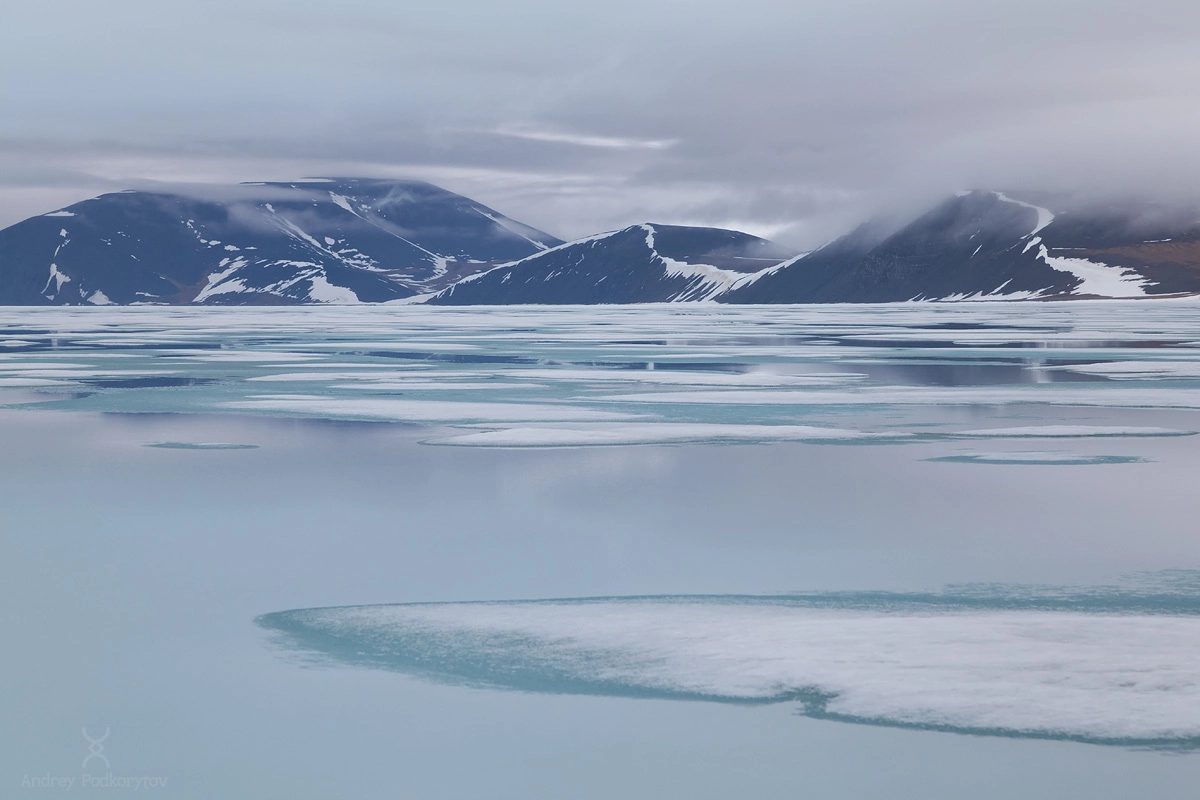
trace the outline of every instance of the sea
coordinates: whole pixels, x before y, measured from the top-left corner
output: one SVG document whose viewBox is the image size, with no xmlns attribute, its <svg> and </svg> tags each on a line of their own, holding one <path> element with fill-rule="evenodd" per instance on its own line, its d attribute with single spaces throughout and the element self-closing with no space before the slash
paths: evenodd
<svg viewBox="0 0 1200 800">
<path fill-rule="evenodd" d="M 0 797 L 309 798 L 1197 798 L 1200 787 L 1200 299 L 742 307 L 701 304 L 578 307 L 0 308 Z"/>
</svg>

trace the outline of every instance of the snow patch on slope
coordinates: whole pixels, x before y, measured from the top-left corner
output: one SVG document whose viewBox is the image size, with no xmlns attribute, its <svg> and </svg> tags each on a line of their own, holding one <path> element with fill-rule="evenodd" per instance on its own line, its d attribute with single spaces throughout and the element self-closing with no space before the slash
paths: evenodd
<svg viewBox="0 0 1200 800">
<path fill-rule="evenodd" d="M 644 224 L 638 226 L 646 232 L 646 245 L 650 249 L 652 258 L 659 260 L 664 266 L 664 272 L 667 277 L 681 277 L 689 280 L 689 284 L 682 292 L 671 298 L 671 302 L 709 300 L 729 290 L 741 278 L 741 274 L 704 264 L 694 264 L 674 259 L 660 254 L 655 248 L 655 230 L 652 225 Z"/>
<path fill-rule="evenodd" d="M 351 289 L 331 284 L 324 274 L 313 276 L 309 278 L 311 285 L 308 295 L 310 300 L 321 303 L 336 304 L 356 304 L 361 301 Z"/>
<path fill-rule="evenodd" d="M 811 426 L 690 423 L 593 423 L 568 425 L 542 423 L 536 426 L 523 426 L 458 434 L 424 442 L 430 444 L 480 447 L 525 448 L 651 445 L 697 442 L 714 443 L 759 443 L 783 441 L 823 442 L 870 441 L 903 437 L 910 433 L 874 434 L 861 431 Z"/>
<path fill-rule="evenodd" d="M 46 284 L 43 288 L 41 293 L 49 299 L 53 299 L 61 290 L 63 284 L 71 281 L 71 278 L 60 271 L 55 263 L 51 263 L 49 277 Z M 55 284 L 53 293 L 49 292 L 51 283 Z"/>
<path fill-rule="evenodd" d="M 1048 209 L 1009 197 L 1000 192 L 994 192 L 995 196 L 1002 201 L 1028 208 L 1037 212 L 1037 223 L 1027 236 L 1028 240 L 1021 253 L 1027 252 L 1034 247 L 1038 248 L 1038 258 L 1055 270 L 1073 275 L 1080 280 L 1080 284 L 1070 291 L 1073 295 L 1095 295 L 1105 297 L 1137 297 L 1146 296 L 1146 287 L 1154 283 L 1130 269 L 1079 258 L 1052 256 L 1037 234 L 1053 222 L 1056 216 Z"/>
<path fill-rule="evenodd" d="M 1034 210 L 1037 214 L 1037 221 L 1034 228 L 1028 235 L 1032 237 L 1053 222 L 1055 215 L 1048 209 L 1009 197 L 1001 192 L 994 192 L 994 194 L 999 200 L 1017 205 Z"/>
<path fill-rule="evenodd" d="M 346 196 L 330 191 L 329 194 L 332 201 L 337 205 L 347 211 L 356 216 L 360 216 L 351 206 Z"/>
<path fill-rule="evenodd" d="M 249 263 L 241 257 L 233 259 L 223 259 L 219 265 L 227 267 L 223 271 L 209 275 L 206 286 L 193 298 L 192 303 L 201 303 L 210 297 L 221 294 L 243 292 L 247 288 L 241 280 L 228 280 L 237 271 Z"/>
<path fill-rule="evenodd" d="M 1073 275 L 1081 281 L 1070 293 L 1078 295 L 1095 295 L 1103 297 L 1141 297 L 1147 295 L 1146 287 L 1154 283 L 1131 269 L 1080 258 L 1051 256 L 1044 244 L 1039 244 L 1038 257 L 1053 269 Z"/>
</svg>

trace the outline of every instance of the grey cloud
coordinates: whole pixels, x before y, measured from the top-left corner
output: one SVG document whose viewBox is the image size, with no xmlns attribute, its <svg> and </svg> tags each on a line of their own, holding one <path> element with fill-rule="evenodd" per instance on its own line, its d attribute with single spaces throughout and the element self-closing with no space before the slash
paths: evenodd
<svg viewBox="0 0 1200 800">
<path fill-rule="evenodd" d="M 0 32 L 0 69 L 11 76 L 0 121 L 0 223 L 49 209 L 41 205 L 76 188 L 80 199 L 102 186 L 133 185 L 140 180 L 211 182 L 288 179 L 320 173 L 422 178 L 464 193 L 559 236 L 580 235 L 643 220 L 736 225 L 810 247 L 872 212 L 918 209 L 955 189 L 982 187 L 1189 198 L 1200 181 L 1200 5 L 1182 0 L 1018 0 L 963 3 L 956 0 L 816 0 L 802 4 L 752 0 L 734 5 L 707 0 L 568 4 L 531 0 L 510 4 L 465 0 L 418 5 L 352 0 L 335 8 L 309 0 L 220 1 L 183 7 L 121 0 L 106 4 L 26 4 Z"/>
</svg>

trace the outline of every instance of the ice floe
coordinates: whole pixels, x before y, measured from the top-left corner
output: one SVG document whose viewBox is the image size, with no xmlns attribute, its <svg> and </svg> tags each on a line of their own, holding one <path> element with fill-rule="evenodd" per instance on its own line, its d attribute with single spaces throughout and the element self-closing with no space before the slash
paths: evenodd
<svg viewBox="0 0 1200 800">
<path fill-rule="evenodd" d="M 504 422 L 517 421 L 618 420 L 634 418 L 627 414 L 560 405 L 414 400 L 390 398 L 354 398 L 346 399 L 290 395 L 260 396 L 225 404 L 225 408 L 339 419 L 356 419 L 423 422 L 492 421 Z"/>
<path fill-rule="evenodd" d="M 1030 383 L 1012 386 L 960 387 L 894 386 L 871 386 L 852 391 L 815 390 L 809 391 L 781 390 L 773 391 L 729 390 L 705 391 L 654 392 L 607 395 L 593 399 L 613 403 L 636 404 L 740 405 L 849 406 L 859 405 L 996 406 L 1018 404 L 1036 404 L 1058 406 L 1200 409 L 1200 392 L 1187 389 L 1119 389 L 1071 384 Z"/>
<path fill-rule="evenodd" d="M 717 306 L 452 308 L 444 307 L 65 308 L 12 309 L 1 340 L 20 347 L 5 348 L 0 377 L 15 388 L 81 388 L 77 398 L 62 397 L 53 408 L 67 410 L 225 413 L 246 411 L 352 420 L 399 420 L 431 425 L 497 423 L 495 431 L 432 432 L 428 440 L 463 436 L 462 444 L 508 441 L 509 446 L 657 441 L 736 441 L 777 441 L 790 426 L 863 430 L 903 429 L 901 419 L 960 413 L 935 409 L 971 408 L 970 428 L 1001 427 L 983 417 L 1019 405 L 1043 407 L 1023 412 L 1047 424 L 1075 425 L 1070 415 L 1044 407 L 1106 409 L 1088 417 L 1089 424 L 1107 428 L 1161 427 L 1162 418 L 1137 409 L 1200 409 L 1200 358 L 1192 344 L 1200 340 L 1200 300 L 1084 301 L 1023 306 L 986 302 L 976 304 L 726 308 Z M 647 427 L 623 430 L 581 426 L 571 434 L 552 422 L 636 422 Z M 177 381 L 133 384 L 168 368 Z M 682 434 L 686 425 L 721 425 L 704 435 Z M 303 385 L 302 393 L 272 394 L 272 386 Z M 1173 419 L 1169 425 L 1199 431 L 1198 422 Z M 985 435 L 1051 437 L 1051 431 Z M 862 442 L 891 441 L 875 434 Z"/>
<path fill-rule="evenodd" d="M 344 607 L 282 612 L 260 618 L 261 625 L 278 633 L 288 645 L 321 654 L 331 662 L 392 669 L 440 680 L 511 689 L 737 702 L 795 702 L 810 716 L 848 721 L 991 734 L 1075 739 L 1112 744 L 1200 744 L 1200 659 L 1194 658 L 1200 623 L 1192 601 L 1186 614 L 1146 613 L 1146 603 L 1112 611 L 1047 610 L 1008 598 L 944 607 L 897 601 L 882 593 L 863 599 L 830 597 L 829 601 L 751 597 L 602 598 L 581 600 Z"/>
<path fill-rule="evenodd" d="M 964 453 L 935 457 L 926 460 L 937 462 L 1000 465 L 1022 465 L 1026 466 L 1047 465 L 1069 466 L 1080 465 L 1103 465 L 1139 463 L 1145 461 L 1143 457 L 1127 455 L 1100 455 L 1076 453 L 1048 452 L 1035 451 L 1031 452 L 1002 452 Z"/>
<path fill-rule="evenodd" d="M 1156 427 L 1073 425 L 1044 425 L 960 431 L 952 435 L 963 437 L 978 438 L 1074 438 L 1097 437 L 1167 437 L 1196 435 L 1195 431 Z"/>
<path fill-rule="evenodd" d="M 1190 379 L 1200 378 L 1200 361 L 1126 361 L 1122 360 L 1078 365 L 1063 366 L 1056 368 L 1084 374 L 1101 375 L 1116 380 Z"/>
<path fill-rule="evenodd" d="M 854 430 L 809 426 L 783 425 L 670 423 L 595 423 L 586 425 L 540 425 L 477 431 L 429 440 L 429 444 L 484 447 L 565 447 L 682 443 L 687 442 L 735 443 L 761 443 L 777 441 L 820 442 L 865 442 L 903 439 L 912 435 L 905 433 L 874 433 Z"/>
</svg>

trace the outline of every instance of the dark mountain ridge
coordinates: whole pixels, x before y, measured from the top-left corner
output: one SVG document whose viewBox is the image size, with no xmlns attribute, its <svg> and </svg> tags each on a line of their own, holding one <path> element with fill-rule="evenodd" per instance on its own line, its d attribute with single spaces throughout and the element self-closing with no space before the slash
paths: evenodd
<svg viewBox="0 0 1200 800">
<path fill-rule="evenodd" d="M 903 226 L 874 219 L 811 253 L 800 254 L 753 235 L 724 229 L 645 223 L 565 243 L 467 198 L 424 182 L 354 178 L 314 178 L 301 181 L 107 194 L 0 229 L 0 305 L 133 304 L 278 304 L 404 301 L 446 305 L 643 303 L 652 302 L 804 303 L 995 299 L 1000 300 L 1156 296 L 1200 292 L 1200 210 L 1186 206 L 1144 201 L 1118 203 L 976 191 L 959 193 Z"/>
<path fill-rule="evenodd" d="M 1084 297 L 1132 297 L 1200 291 L 1200 215 L 1181 209 L 1170 210 L 1143 205 L 1076 206 L 1057 212 L 996 192 L 977 191 L 958 194 L 890 235 L 878 236 L 878 225 L 866 225 L 801 258 L 732 289 L 719 298 L 722 302 L 751 303 L 885 302 L 930 299 L 1018 299 Z"/>
<path fill-rule="evenodd" d="M 447 305 L 493 304 L 573 304 L 670 302 L 711 299 L 727 291 L 746 275 L 770 267 L 793 253 L 769 241 L 740 232 L 721 229 L 645 223 L 565 244 L 461 281 L 431 297 L 428 303 Z"/>
<path fill-rule="evenodd" d="M 460 278 L 559 244 L 560 240 L 516 222 L 481 204 L 424 182 L 341 178 L 241 185 L 203 192 L 129 191 L 107 194 L 19 223 L 0 232 L 0 304 L 205 303 L 270 304 L 306 302 L 381 302 L 439 289 Z"/>
</svg>

